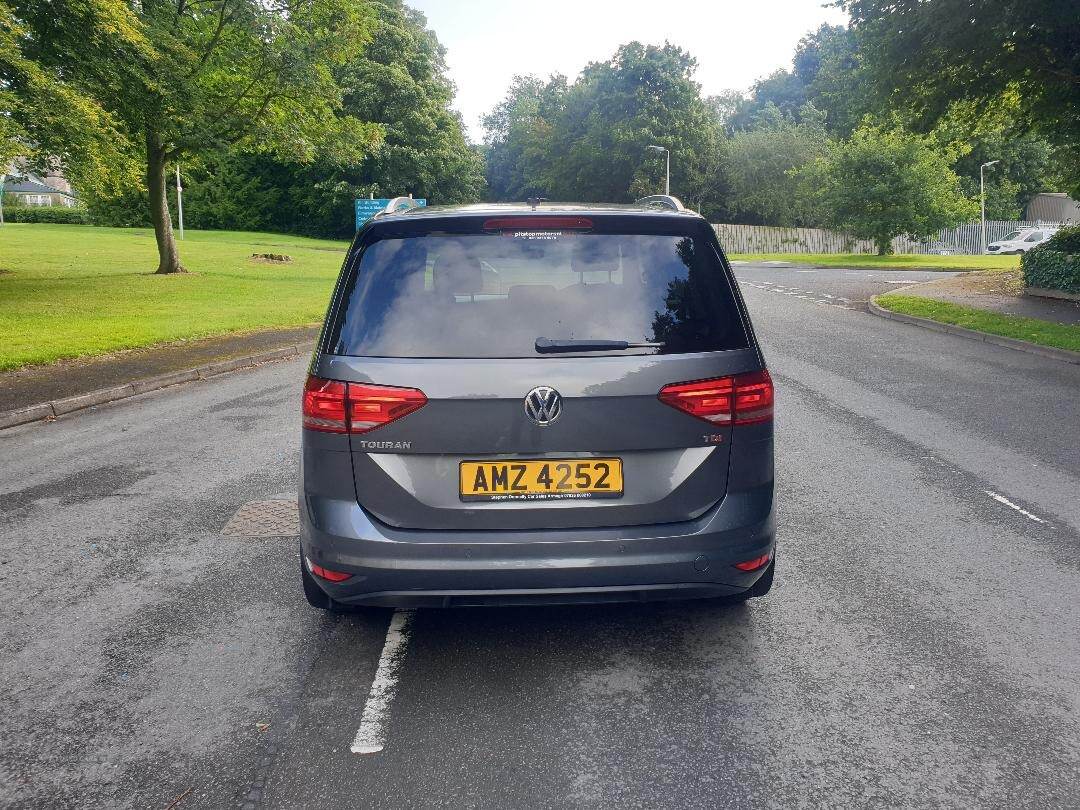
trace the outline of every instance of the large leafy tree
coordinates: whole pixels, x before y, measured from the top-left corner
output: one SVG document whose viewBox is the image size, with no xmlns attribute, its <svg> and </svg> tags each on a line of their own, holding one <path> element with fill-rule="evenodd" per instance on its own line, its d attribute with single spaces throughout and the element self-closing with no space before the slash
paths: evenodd
<svg viewBox="0 0 1080 810">
<path fill-rule="evenodd" d="M 531 196 L 541 196 L 547 193 L 547 177 L 554 159 L 550 145 L 554 125 L 565 106 L 567 83 L 565 76 L 555 75 L 545 81 L 535 76 L 514 76 L 506 97 L 484 118 L 486 175 L 490 198 L 499 201 L 523 200 Z"/>
<path fill-rule="evenodd" d="M 404 6 L 401 0 L 368 0 L 376 19 L 365 51 L 334 69 L 333 77 L 343 96 L 336 117 L 353 119 L 346 130 L 369 121 L 386 130 L 383 142 L 356 160 L 339 160 L 335 154 L 318 154 L 311 164 L 283 159 L 274 154 L 255 153 L 245 144 L 202 154 L 185 163 L 185 219 L 192 227 L 300 232 L 320 236 L 346 237 L 353 233 L 353 201 L 358 195 L 395 196 L 408 193 L 444 204 L 478 199 L 483 189 L 483 157 L 466 142 L 461 121 L 451 107 L 453 88 L 446 76 L 444 51 L 422 15 Z M 145 211 L 137 206 L 138 194 L 108 200 L 92 193 L 87 196 L 96 222 L 123 225 L 146 223 Z"/>
<path fill-rule="evenodd" d="M 933 131 L 934 138 L 959 156 L 953 167 L 960 178 L 965 194 L 971 198 L 979 195 L 980 166 L 989 161 L 996 162 L 985 170 L 986 191 L 986 211 L 988 219 L 1009 220 L 1022 218 L 1024 207 L 1035 193 L 1062 186 L 1065 170 L 1054 147 L 1037 132 L 1027 131 L 1019 122 L 1021 100 L 1018 93 L 1010 91 L 987 103 L 955 102 L 940 119 Z"/>
<path fill-rule="evenodd" d="M 862 74 L 862 60 L 854 33 L 849 28 L 824 24 L 800 39 L 793 57 L 793 70 L 779 69 L 755 84 L 747 101 L 740 106 L 732 121 L 736 128 L 752 128 L 757 125 L 761 114 L 769 108 L 776 107 L 786 116 L 797 121 L 805 104 L 811 103 L 815 111 L 824 113 L 826 126 L 830 133 L 847 137 L 858 124 L 863 115 L 872 111 L 873 102 L 866 89 Z"/>
<path fill-rule="evenodd" d="M 159 274 L 183 271 L 173 236 L 166 193 L 166 174 L 169 163 L 189 154 L 199 155 L 236 144 L 299 161 L 310 161 L 320 153 L 340 162 L 356 159 L 382 141 L 382 127 L 337 114 L 342 95 L 333 71 L 361 52 L 374 22 L 366 3 L 355 0 L 143 0 L 137 4 L 119 0 L 13 0 L 14 20 L 24 30 L 23 54 L 80 97 L 88 99 L 113 122 L 123 150 L 139 157 L 144 166 L 150 217 L 158 244 Z M 40 124 L 27 116 L 19 120 L 34 140 L 40 135 Z"/>
<path fill-rule="evenodd" d="M 376 17 L 371 40 L 363 52 L 344 63 L 333 74 L 344 93 L 341 114 L 358 121 L 378 122 L 386 132 L 382 144 L 361 160 L 349 163 L 322 161 L 292 171 L 287 207 L 319 223 L 323 233 L 341 235 L 353 232 L 352 200 L 357 196 L 395 196 L 408 193 L 440 203 L 458 203 L 480 199 L 484 185 L 482 156 L 467 143 L 460 116 L 451 109 L 454 87 L 448 78 L 444 50 L 422 14 L 409 8 L 400 0 L 369 0 Z"/>
<path fill-rule="evenodd" d="M 558 157 L 548 172 L 549 196 L 596 201 L 622 201 L 663 189 L 664 161 L 644 148 L 652 143 L 669 148 L 672 154 L 671 191 L 698 205 L 709 200 L 715 180 L 719 128 L 716 118 L 700 96 L 700 87 L 693 79 L 697 60 L 674 45 L 655 46 L 632 42 L 620 47 L 611 60 L 589 64 L 568 91 L 565 105 L 556 122 L 549 145 Z"/>
<path fill-rule="evenodd" d="M 0 0 L 0 171 L 34 169 L 44 174 L 59 164 L 73 167 L 69 173 L 76 181 L 93 176 L 113 190 L 137 175 L 138 168 L 118 145 L 122 140 L 117 121 L 92 98 L 61 81 L 57 70 L 44 67 L 28 57 L 24 50 L 30 42 L 29 31 L 17 18 L 11 5 Z M 117 47 L 138 40 L 134 32 L 117 26 L 114 36 Z"/>
<path fill-rule="evenodd" d="M 961 193 L 960 180 L 950 167 L 955 156 L 942 149 L 932 137 L 913 134 L 897 127 L 863 124 L 849 140 L 831 143 L 827 155 L 806 167 L 800 174 L 807 187 L 814 190 L 830 225 L 858 237 L 874 240 L 880 254 L 891 252 L 891 239 L 902 234 L 924 237 L 977 216 L 979 206 Z"/>
<path fill-rule="evenodd" d="M 1021 101 L 1016 121 L 1023 129 L 1035 129 L 1070 153 L 1068 181 L 1071 190 L 1080 193 L 1080 12 L 1075 1 L 1061 0 L 881 0 L 849 0 L 845 3 L 860 41 L 869 73 L 880 94 L 930 129 L 957 100 L 986 104 L 1015 89 Z"/>
<path fill-rule="evenodd" d="M 770 105 L 760 111 L 755 128 L 736 131 L 723 147 L 722 167 L 728 190 L 727 207 L 743 221 L 784 226 L 799 225 L 806 226 L 819 224 L 813 197 L 802 193 L 797 171 L 827 154 L 828 137 L 824 125 L 824 115 L 811 104 L 805 104 L 799 111 L 798 120 L 781 112 L 778 107 Z"/>
</svg>

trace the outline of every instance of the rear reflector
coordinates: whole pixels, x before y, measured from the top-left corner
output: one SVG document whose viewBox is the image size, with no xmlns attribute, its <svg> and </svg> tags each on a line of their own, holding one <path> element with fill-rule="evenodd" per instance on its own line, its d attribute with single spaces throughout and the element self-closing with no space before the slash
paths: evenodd
<svg viewBox="0 0 1080 810">
<path fill-rule="evenodd" d="M 314 563 L 305 556 L 305 562 L 310 572 L 314 575 L 330 582 L 342 582 L 352 577 L 352 574 L 331 570 Z"/>
<path fill-rule="evenodd" d="M 312 430 L 335 433 L 364 433 L 387 424 L 417 410 L 427 403 L 427 397 L 417 389 L 344 382 L 309 376 L 306 382 L 303 397 L 303 426 Z"/>
<path fill-rule="evenodd" d="M 657 394 L 661 402 L 709 422 L 722 424 L 747 425 L 771 421 L 773 417 L 774 392 L 770 374 L 765 370 L 756 372 L 697 381 L 667 385 Z"/>
<path fill-rule="evenodd" d="M 771 560 L 771 552 L 752 559 L 733 565 L 738 569 L 747 572 L 751 572 L 759 569 L 765 566 Z"/>
<path fill-rule="evenodd" d="M 484 222 L 483 229 L 504 231 L 509 230 L 585 230 L 593 228 L 593 222 L 589 218 L 573 216 L 517 216 L 488 219 Z"/>
</svg>

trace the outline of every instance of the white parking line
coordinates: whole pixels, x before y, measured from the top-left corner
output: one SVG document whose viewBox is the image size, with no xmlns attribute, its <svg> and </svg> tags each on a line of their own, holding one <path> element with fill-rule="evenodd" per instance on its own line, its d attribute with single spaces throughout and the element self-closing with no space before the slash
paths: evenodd
<svg viewBox="0 0 1080 810">
<path fill-rule="evenodd" d="M 1038 523 L 1046 523 L 1046 521 L 1029 512 L 1018 505 L 1012 502 L 1003 496 L 993 492 L 984 490 L 985 493 L 995 500 L 1017 511 L 1026 517 Z"/>
<path fill-rule="evenodd" d="M 383 750 L 386 740 L 386 723 L 388 719 L 390 706 L 396 692 L 400 670 L 405 656 L 414 610 L 396 610 L 392 617 L 363 713 L 360 727 L 351 746 L 351 752 L 358 754 L 372 754 Z"/>
</svg>

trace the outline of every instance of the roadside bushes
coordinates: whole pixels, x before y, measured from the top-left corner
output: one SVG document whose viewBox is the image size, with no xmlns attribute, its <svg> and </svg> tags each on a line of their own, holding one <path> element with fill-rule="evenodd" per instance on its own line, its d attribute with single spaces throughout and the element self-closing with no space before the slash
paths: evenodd
<svg viewBox="0 0 1080 810">
<path fill-rule="evenodd" d="M 1052 238 L 1023 255 L 1021 262 L 1025 284 L 1028 288 L 1037 288 L 1057 290 L 1080 295 L 1080 224 L 1060 229 Z"/>
<path fill-rule="evenodd" d="M 90 224 L 90 219 L 86 207 L 45 207 L 17 206 L 4 209 L 4 222 L 19 223 L 78 224 Z"/>
</svg>

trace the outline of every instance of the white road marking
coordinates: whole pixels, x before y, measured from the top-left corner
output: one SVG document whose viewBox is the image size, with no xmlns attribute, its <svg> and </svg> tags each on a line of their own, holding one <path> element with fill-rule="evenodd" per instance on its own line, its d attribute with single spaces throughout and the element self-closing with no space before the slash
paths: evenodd
<svg viewBox="0 0 1080 810">
<path fill-rule="evenodd" d="M 988 495 L 995 500 L 1017 511 L 1026 517 L 1036 522 L 1045 524 L 1047 522 L 1033 514 L 999 494 L 984 489 L 984 493 Z"/>
<path fill-rule="evenodd" d="M 377 670 L 364 709 L 360 727 L 351 746 L 351 752 L 358 754 L 372 754 L 383 750 L 386 740 L 386 725 L 389 715 L 389 709 L 396 692 L 401 666 L 404 659 L 412 621 L 415 611 L 409 610 L 398 610 L 393 613 L 379 660 Z"/>
</svg>

